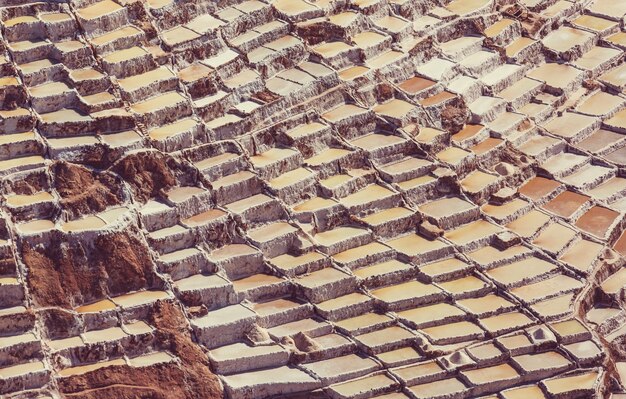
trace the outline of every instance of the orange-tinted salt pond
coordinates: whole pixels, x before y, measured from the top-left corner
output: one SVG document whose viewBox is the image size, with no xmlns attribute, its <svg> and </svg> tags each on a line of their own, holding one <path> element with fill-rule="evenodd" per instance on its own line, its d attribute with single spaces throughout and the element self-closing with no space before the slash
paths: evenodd
<svg viewBox="0 0 626 399">
<path fill-rule="evenodd" d="M 581 216 L 576 223 L 576 226 L 589 233 L 598 237 L 603 238 L 605 237 L 610 227 L 619 215 L 620 214 L 610 209 L 598 206 L 594 206 Z"/>
<path fill-rule="evenodd" d="M 429 79 L 424 78 L 416 76 L 405 81 L 398 86 L 403 90 L 411 94 L 414 94 L 433 86 L 437 83 Z"/>
<path fill-rule="evenodd" d="M 590 197 L 569 191 L 565 191 L 544 205 L 543 208 L 559 216 L 566 218 L 570 217 L 587 202 L 588 202 Z"/>
<path fill-rule="evenodd" d="M 545 178 L 537 176 L 532 179 L 525 184 L 518 190 L 520 194 L 526 196 L 535 201 L 540 199 L 544 197 L 555 190 L 561 185 L 559 182 Z"/>
</svg>

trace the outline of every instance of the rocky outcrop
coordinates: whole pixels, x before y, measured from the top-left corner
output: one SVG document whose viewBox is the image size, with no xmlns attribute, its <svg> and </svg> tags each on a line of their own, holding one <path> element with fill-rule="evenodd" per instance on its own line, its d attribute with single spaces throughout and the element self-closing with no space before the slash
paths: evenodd
<svg viewBox="0 0 626 399">
<path fill-rule="evenodd" d="M 173 187 L 179 184 L 188 184 L 197 181 L 197 172 L 168 155 L 153 151 L 141 151 L 143 152 L 132 153 L 121 159 L 112 166 L 110 170 L 118 175 L 127 182 L 130 186 L 136 199 L 143 202 L 147 201 L 148 199 L 162 195 L 163 191 Z"/>
<path fill-rule="evenodd" d="M 35 302 L 40 306 L 56 306 L 70 309 L 88 303 L 100 300 L 106 297 L 160 285 L 161 281 L 154 271 L 154 265 L 148 249 L 132 230 L 121 232 L 105 232 L 94 237 L 93 241 L 87 242 L 72 238 L 43 245 L 32 246 L 28 241 L 22 244 L 21 255 L 29 274 L 28 283 Z"/>
<path fill-rule="evenodd" d="M 124 201 L 122 184 L 121 180 L 112 174 L 104 172 L 97 172 L 89 170 L 84 167 L 66 162 L 57 162 L 51 168 L 54 186 L 61 198 L 59 204 L 67 213 L 70 219 L 74 219 L 83 215 L 97 213 L 103 211 L 109 207 L 121 204 Z"/>
</svg>

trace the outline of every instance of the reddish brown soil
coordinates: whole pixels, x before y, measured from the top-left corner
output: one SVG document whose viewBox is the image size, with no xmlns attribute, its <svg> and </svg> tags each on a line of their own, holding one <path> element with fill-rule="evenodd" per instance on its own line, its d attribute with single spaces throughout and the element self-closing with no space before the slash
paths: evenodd
<svg viewBox="0 0 626 399">
<path fill-rule="evenodd" d="M 101 144 L 97 144 L 83 150 L 83 154 L 81 159 L 81 163 L 88 165 L 94 168 L 100 169 L 104 170 L 111 166 L 111 158 L 114 158 L 114 152 L 105 146 Z"/>
<path fill-rule="evenodd" d="M 515 19 L 519 20 L 522 26 L 523 31 L 530 37 L 534 37 L 541 29 L 546 22 L 546 20 L 539 14 L 532 12 L 530 12 L 518 4 L 514 4 L 503 8 L 503 13 L 508 16 Z"/>
<path fill-rule="evenodd" d="M 129 232 L 104 234 L 93 241 L 93 248 L 88 249 L 78 242 L 54 243 L 46 248 L 33 248 L 26 243 L 22 246 L 22 257 L 28 269 L 29 276 L 28 281 L 32 295 L 39 306 L 57 306 L 70 308 L 101 299 L 107 295 L 117 295 L 157 285 L 160 281 L 153 270 L 153 265 L 148 250 L 142 242 Z"/>
<path fill-rule="evenodd" d="M 122 202 L 121 188 L 121 183 L 117 181 L 114 176 L 106 172 L 97 172 L 89 170 L 87 168 L 66 162 L 57 162 L 52 166 L 52 170 L 54 177 L 54 185 L 61 198 L 60 204 L 65 210 L 69 212 L 72 218 L 82 215 L 96 213 L 104 210 L 111 205 L 116 205 Z"/>
<path fill-rule="evenodd" d="M 382 103 L 392 99 L 394 96 L 394 88 L 389 84 L 387 84 L 383 83 L 376 86 L 375 90 L 375 94 L 377 101 L 377 102 Z"/>
<path fill-rule="evenodd" d="M 16 272 L 16 267 L 15 260 L 12 258 L 7 258 L 3 259 L 0 259 L 0 275 L 14 275 Z"/>
<path fill-rule="evenodd" d="M 26 103 L 28 98 L 25 91 L 23 87 L 15 86 L 9 86 L 5 88 L 3 95 L 0 99 L 2 101 L 4 109 L 15 109 L 19 107 L 23 107 Z"/>
<path fill-rule="evenodd" d="M 62 280 L 61 275 L 65 275 L 64 271 L 69 268 L 66 266 L 68 262 L 61 261 L 56 264 L 46 252 L 51 252 L 51 250 L 38 252 L 27 244 L 24 244 L 22 248 L 22 258 L 28 269 L 28 283 L 36 303 L 42 306 L 56 306 L 71 307 L 71 298 L 66 295 L 65 290 L 72 291 L 78 291 L 78 285 L 72 269 L 72 275 L 66 275 Z"/>
<path fill-rule="evenodd" d="M 302 38 L 310 45 L 315 45 L 325 41 L 331 41 L 335 37 L 342 34 L 333 29 L 326 23 L 314 23 L 312 24 L 304 24 L 297 27 L 297 35 Z"/>
<path fill-rule="evenodd" d="M 191 392 L 189 398 L 213 398 L 222 397 L 222 391 L 217 378 L 210 370 L 207 356 L 197 344 L 193 342 L 189 325 L 180 308 L 169 302 L 160 302 L 155 306 L 155 310 L 151 317 L 151 322 L 158 330 L 158 338 L 161 343 L 166 345 L 166 349 L 181 359 L 186 374 L 187 386 Z"/>
<path fill-rule="evenodd" d="M 442 125 L 445 130 L 449 131 L 453 134 L 456 133 L 462 129 L 467 119 L 467 111 L 466 107 L 462 104 L 458 104 L 454 105 L 450 104 L 444 108 L 441 114 L 441 119 Z"/>
<path fill-rule="evenodd" d="M 109 293 L 116 295 L 140 289 L 146 287 L 152 287 L 158 277 L 155 275 L 151 258 L 147 249 L 137 238 L 123 233 L 118 233 L 108 236 L 100 236 L 96 241 L 95 261 L 98 268 L 107 272 L 108 276 L 108 281 L 107 281 Z"/>
<path fill-rule="evenodd" d="M 61 380 L 59 384 L 60 391 L 68 398 L 95 399 L 106 397 L 128 399 L 144 398 L 157 399 L 204 399 L 223 398 L 223 393 L 216 376 L 210 371 L 207 357 L 200 347 L 192 341 L 188 323 L 179 307 L 169 302 L 157 302 L 149 321 L 157 330 L 156 335 L 161 347 L 179 358 L 182 364 L 164 364 L 141 368 L 134 368 L 127 366 L 114 366 Z"/>
<path fill-rule="evenodd" d="M 144 31 L 146 35 L 146 39 L 149 41 L 153 39 L 157 36 L 157 32 L 154 26 L 153 27 L 150 21 L 150 18 L 147 14 L 146 10 L 142 1 L 128 1 L 125 5 L 129 12 L 129 16 L 135 23 L 138 26 Z"/>
<path fill-rule="evenodd" d="M 498 54 L 502 62 L 506 62 L 507 59 L 506 50 L 502 47 L 494 43 L 493 39 L 489 38 L 486 38 L 484 42 L 484 47 L 488 48 L 488 49 L 492 50 Z"/>
<path fill-rule="evenodd" d="M 44 190 L 48 187 L 47 180 L 47 175 L 43 172 L 29 173 L 14 181 L 8 181 L 12 191 L 16 194 L 21 195 L 31 195 Z"/>
<path fill-rule="evenodd" d="M 256 93 L 252 96 L 264 102 L 270 103 L 280 98 L 281 97 L 267 90 L 265 90 Z"/>
<path fill-rule="evenodd" d="M 599 89 L 603 86 L 600 83 L 594 80 L 590 79 L 587 79 L 583 81 L 583 87 L 589 90 L 594 90 Z"/>
<path fill-rule="evenodd" d="M 157 196 L 161 190 L 169 188 L 176 184 L 176 179 L 173 168 L 175 162 L 172 158 L 160 153 L 154 152 L 143 152 L 129 155 L 119 161 L 113 166 L 112 170 L 117 173 L 130 184 L 137 199 L 144 202 L 153 197 Z"/>
<path fill-rule="evenodd" d="M 38 318 L 43 324 L 47 333 L 47 336 L 52 339 L 60 339 L 78 335 L 82 332 L 79 320 L 75 313 L 59 308 L 49 308 L 38 310 L 37 314 Z"/>
</svg>

